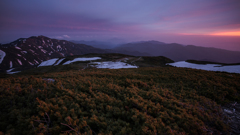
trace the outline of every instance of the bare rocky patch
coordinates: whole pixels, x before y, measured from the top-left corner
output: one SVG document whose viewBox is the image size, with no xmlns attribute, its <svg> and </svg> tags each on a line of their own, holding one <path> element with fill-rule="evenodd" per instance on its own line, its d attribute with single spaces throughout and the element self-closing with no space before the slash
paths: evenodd
<svg viewBox="0 0 240 135">
<path fill-rule="evenodd" d="M 235 102 L 235 103 L 224 105 L 226 106 L 222 106 L 224 117 L 224 122 L 228 124 L 229 124 L 229 125 L 231 129 L 231 130 L 230 134 L 233 135 L 240 135 L 240 103 Z"/>
</svg>

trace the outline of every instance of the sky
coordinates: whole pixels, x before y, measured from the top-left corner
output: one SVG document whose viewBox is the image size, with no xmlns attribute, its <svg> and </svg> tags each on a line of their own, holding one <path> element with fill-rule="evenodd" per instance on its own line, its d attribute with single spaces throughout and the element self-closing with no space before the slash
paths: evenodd
<svg viewBox="0 0 240 135">
<path fill-rule="evenodd" d="M 195 45 L 199 46 L 220 48 L 229 50 L 240 51 L 240 0 L 117 0 L 32 0 L 0 0 L 0 43 L 7 43 L 15 40 L 19 38 L 25 38 L 33 36 L 43 35 L 52 38 L 71 40 L 96 40 L 105 41 L 128 42 L 154 40 L 169 43 L 178 43 L 186 45 Z"/>
</svg>

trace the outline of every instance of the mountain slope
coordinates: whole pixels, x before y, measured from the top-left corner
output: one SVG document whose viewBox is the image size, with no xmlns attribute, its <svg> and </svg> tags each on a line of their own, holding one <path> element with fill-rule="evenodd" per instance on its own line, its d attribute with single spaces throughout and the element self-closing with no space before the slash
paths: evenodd
<svg viewBox="0 0 240 135">
<path fill-rule="evenodd" d="M 152 56 L 164 56 L 169 58 L 175 61 L 184 61 L 189 59 L 211 61 L 215 62 L 230 63 L 239 63 L 240 61 L 240 52 L 235 51 L 231 51 L 220 49 L 214 48 L 210 48 L 195 46 L 192 45 L 184 46 L 183 45 L 174 43 L 168 44 L 156 41 L 146 41 L 144 42 L 130 43 L 119 46 L 113 49 L 120 51 L 118 50 L 138 51 L 138 52 L 150 54 Z"/>
<path fill-rule="evenodd" d="M 8 44 L 1 45 L 0 48 L 6 55 L 0 64 L 2 70 L 21 66 L 32 66 L 40 64 L 41 62 L 52 58 L 65 57 L 65 56 L 80 55 L 90 53 L 107 53 L 108 51 L 96 48 L 82 44 L 78 44 L 63 40 L 52 39 L 47 37 L 41 36 L 37 36 L 39 37 L 32 36 L 34 37 L 26 38 L 21 38 L 15 41 Z"/>
</svg>

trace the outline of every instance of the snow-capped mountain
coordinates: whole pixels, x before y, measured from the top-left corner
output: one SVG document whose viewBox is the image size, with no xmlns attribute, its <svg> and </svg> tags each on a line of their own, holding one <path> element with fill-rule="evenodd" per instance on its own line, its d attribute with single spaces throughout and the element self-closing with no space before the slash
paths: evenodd
<svg viewBox="0 0 240 135">
<path fill-rule="evenodd" d="M 25 38 L 21 38 L 15 41 L 8 44 L 4 44 L 0 46 L 0 69 L 3 70 L 23 66 L 31 66 L 38 65 L 43 61 L 49 60 L 49 59 L 68 56 L 75 55 L 80 55 L 90 53 L 107 53 L 108 51 L 100 49 L 95 48 L 87 45 L 73 43 L 65 40 L 61 40 L 53 39 L 43 36 L 32 36 L 34 37 Z"/>
</svg>

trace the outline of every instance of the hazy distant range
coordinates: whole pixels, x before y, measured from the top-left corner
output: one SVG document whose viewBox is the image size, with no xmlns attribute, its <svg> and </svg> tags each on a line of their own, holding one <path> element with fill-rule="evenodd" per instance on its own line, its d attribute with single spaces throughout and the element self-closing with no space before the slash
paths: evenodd
<svg viewBox="0 0 240 135">
<path fill-rule="evenodd" d="M 203 47 L 191 45 L 183 45 L 176 43 L 167 43 L 156 41 L 144 41 L 128 43 L 123 44 L 119 45 L 115 44 L 111 44 L 110 42 L 86 41 L 74 41 L 72 42 L 80 43 L 92 46 L 96 48 L 106 49 L 110 49 L 114 51 L 124 53 L 125 51 L 128 55 L 130 51 L 132 56 L 133 55 L 138 55 L 134 53 L 134 52 L 148 56 L 164 56 L 169 58 L 175 61 L 183 61 L 191 59 L 192 60 L 196 60 L 207 61 L 225 63 L 240 63 L 240 52 L 238 51 L 231 51 L 222 49 L 214 48 Z"/>
</svg>

